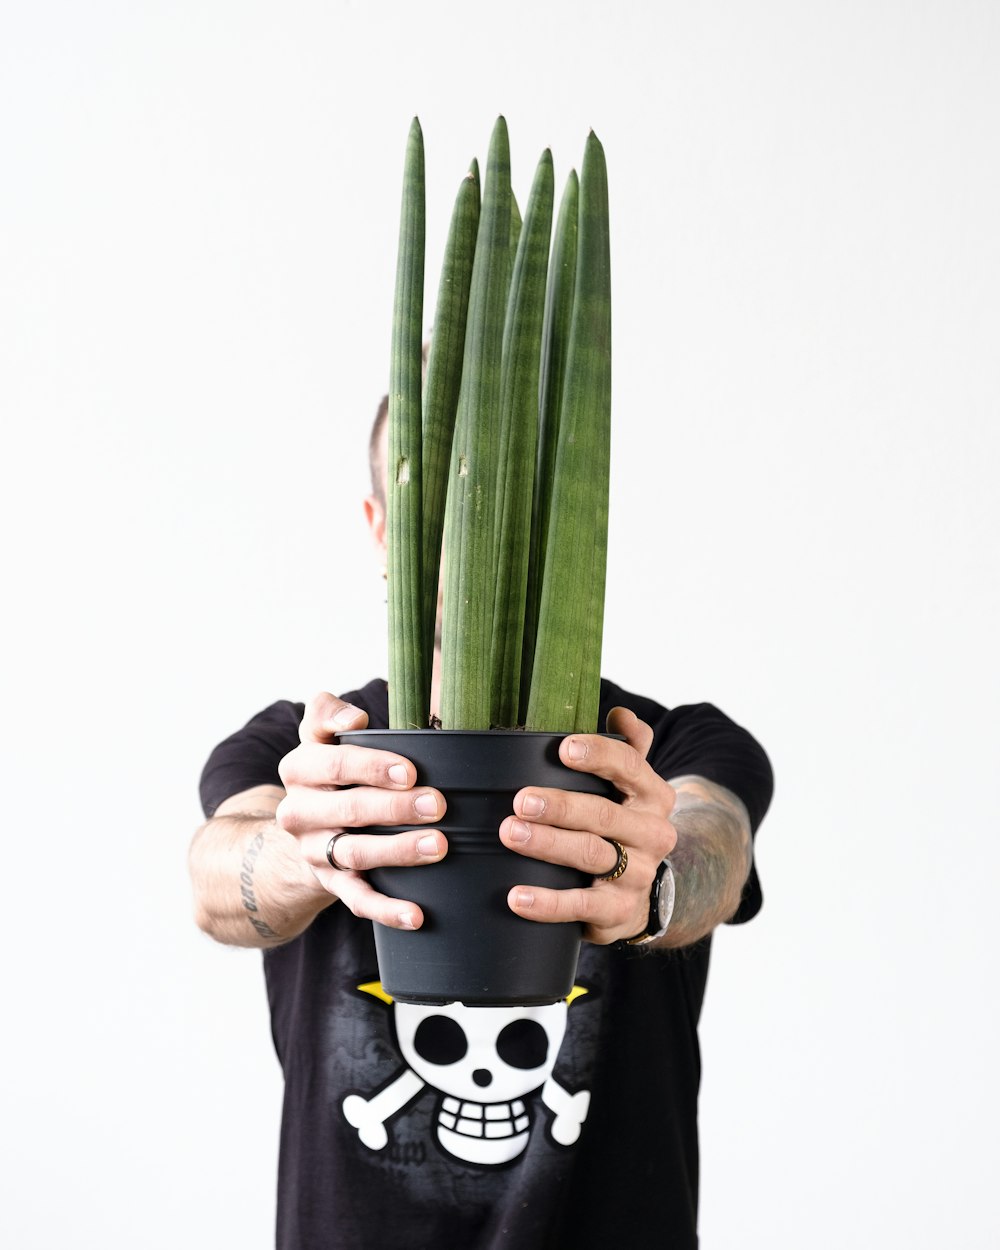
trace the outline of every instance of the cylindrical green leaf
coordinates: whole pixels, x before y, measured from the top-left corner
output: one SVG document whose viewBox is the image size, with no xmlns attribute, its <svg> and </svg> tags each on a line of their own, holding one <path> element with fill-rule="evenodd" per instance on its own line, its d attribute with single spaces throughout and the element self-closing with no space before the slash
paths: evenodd
<svg viewBox="0 0 1000 1250">
<path fill-rule="evenodd" d="M 526 718 L 535 648 L 541 587 L 543 575 L 561 405 L 575 285 L 578 230 L 579 182 L 576 171 L 572 169 L 562 196 L 553 243 L 547 288 L 542 347 L 538 452 L 532 515 L 531 545 L 525 615 L 520 704 L 520 721 Z"/>
<path fill-rule="evenodd" d="M 393 319 L 388 416 L 387 511 L 389 650 L 389 712 L 391 728 L 422 728 L 429 723 L 429 692 L 430 670 L 426 663 L 422 610 L 423 605 L 421 515 L 422 440 L 421 431 L 422 336 L 425 224 L 423 139 L 419 123 L 415 117 L 409 133 L 405 162 Z"/>
<path fill-rule="evenodd" d="M 597 728 L 606 567 L 610 429 L 611 365 L 610 259 L 606 165 L 602 148 L 593 131 L 588 138 L 581 172 L 577 269 L 563 394 L 534 667 L 527 719 L 529 728 L 558 732 L 594 732 Z"/>
<path fill-rule="evenodd" d="M 510 221 L 510 254 L 512 269 L 515 263 L 523 223 L 516 199 L 512 193 L 511 198 Z"/>
<path fill-rule="evenodd" d="M 423 413 L 423 610 L 427 672 L 431 671 L 435 636 L 446 492 L 461 379 L 470 285 L 480 209 L 478 177 L 471 170 L 462 181 L 455 204 L 443 262 L 425 386 Z"/>
<path fill-rule="evenodd" d="M 446 729 L 488 729 L 490 716 L 489 671 L 494 581 L 492 562 L 503 325 L 510 274 L 510 160 L 506 125 L 502 117 L 497 120 L 491 140 L 472 278 L 461 387 L 452 456 L 445 526 L 445 585 L 442 651 L 441 720 Z"/>
<path fill-rule="evenodd" d="M 540 159 L 528 201 L 508 299 L 503 346 L 498 466 L 497 535 L 494 546 L 496 579 L 492 650 L 492 723 L 499 727 L 514 727 L 518 724 L 526 589 L 527 583 L 533 485 L 538 434 L 539 379 L 542 329 L 554 191 L 551 153 L 547 149 Z"/>
</svg>

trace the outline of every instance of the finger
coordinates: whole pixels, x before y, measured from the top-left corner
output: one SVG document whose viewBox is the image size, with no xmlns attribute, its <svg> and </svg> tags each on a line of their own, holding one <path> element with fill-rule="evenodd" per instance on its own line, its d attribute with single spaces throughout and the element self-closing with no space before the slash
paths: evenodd
<svg viewBox="0 0 1000 1250">
<path fill-rule="evenodd" d="M 447 839 L 441 831 L 418 829 L 390 835 L 346 833 L 342 830 L 315 831 L 299 839 L 300 850 L 322 877 L 323 884 L 342 898 L 338 882 L 342 876 L 383 867 L 413 867 L 441 861 L 448 852 Z M 334 856 L 339 868 L 332 868 L 326 856 L 327 847 L 336 833 L 340 833 L 334 848 Z M 328 880 L 326 872 L 334 874 Z"/>
<path fill-rule="evenodd" d="M 577 869 L 591 876 L 600 877 L 613 872 L 618 864 L 617 848 L 604 838 L 589 832 L 529 824 L 514 817 L 509 817 L 500 825 L 500 839 L 506 847 L 526 857 Z"/>
<path fill-rule="evenodd" d="M 363 877 L 356 873 L 338 874 L 337 888 L 334 892 L 340 900 L 352 913 L 360 918 L 371 920 L 390 928 L 409 930 L 420 929 L 424 920 L 423 912 L 417 904 L 381 894 Z"/>
<path fill-rule="evenodd" d="M 624 707 L 615 707 L 610 710 L 606 723 L 607 733 L 620 733 L 625 737 L 627 742 L 637 750 L 644 760 L 652 744 L 654 735 L 651 726 L 645 722 L 629 709 Z"/>
<path fill-rule="evenodd" d="M 444 798 L 438 791 L 430 789 L 410 790 L 399 793 L 377 788 L 360 786 L 347 789 L 326 790 L 305 786 L 295 786 L 280 802 L 275 814 L 276 822 L 289 833 L 297 836 L 322 829 L 361 828 L 374 825 L 406 826 L 413 825 L 423 826 L 441 819 L 446 809 Z"/>
<path fill-rule="evenodd" d="M 596 735 L 571 735 L 560 743 L 560 758 L 564 764 L 577 771 L 588 772 L 610 781 L 626 800 L 635 799 L 645 802 L 654 802 L 659 806 L 665 805 L 667 813 L 673 808 L 674 791 L 649 765 L 646 759 L 649 744 L 647 740 L 649 727 L 634 717 L 633 740 L 623 742 Z"/>
<path fill-rule="evenodd" d="M 508 906 L 516 915 L 541 923 L 577 922 L 584 924 L 584 936 L 591 941 L 606 943 L 640 932 L 648 915 L 648 893 L 642 898 L 634 891 L 619 890 L 616 883 L 582 888 L 556 889 L 522 885 L 513 887 L 508 894 Z"/>
<path fill-rule="evenodd" d="M 325 852 L 332 835 L 329 830 L 300 839 L 300 847 L 323 886 L 358 916 L 398 929 L 417 929 L 423 924 L 424 916 L 418 904 L 380 894 L 361 874 L 367 869 L 393 866 L 414 867 L 440 861 L 448 852 L 447 840 L 439 830 L 419 830 L 397 835 L 376 835 L 352 834 L 337 838 L 334 854 L 341 869 L 330 868 Z"/>
<path fill-rule="evenodd" d="M 302 743 L 280 761 L 278 771 L 286 790 L 294 785 L 325 787 L 330 786 L 362 785 L 399 790 L 411 788 L 416 783 L 416 770 L 411 762 L 394 753 L 350 745 L 331 744 L 310 741 Z"/>
<path fill-rule="evenodd" d="M 353 729 L 364 729 L 368 723 L 368 713 L 327 692 L 321 692 L 313 697 L 306 707 L 299 729 L 300 741 L 330 743 L 337 733 Z"/>
<path fill-rule="evenodd" d="M 614 837 L 628 844 L 626 826 L 637 819 L 633 811 L 599 795 L 545 788 L 525 788 L 515 795 L 513 805 L 515 815 L 532 824 L 541 824 L 563 829 L 589 831 L 603 837 Z"/>
</svg>

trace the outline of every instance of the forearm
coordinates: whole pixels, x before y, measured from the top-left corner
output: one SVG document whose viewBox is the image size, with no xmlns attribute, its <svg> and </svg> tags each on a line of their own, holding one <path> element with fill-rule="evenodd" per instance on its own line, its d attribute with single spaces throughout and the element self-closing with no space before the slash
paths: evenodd
<svg viewBox="0 0 1000 1250">
<path fill-rule="evenodd" d="M 689 776 L 671 779 L 676 795 L 671 821 L 677 832 L 677 843 L 670 857 L 674 872 L 676 891 L 674 910 L 667 932 L 659 945 L 672 948 L 690 945 L 711 932 L 717 925 L 730 919 L 736 911 L 751 867 L 752 843 L 749 819 L 743 804 L 732 792 L 702 778 Z"/>
<path fill-rule="evenodd" d="M 294 838 L 275 824 L 274 813 L 282 792 L 276 787 L 262 787 L 225 804 L 196 832 L 188 857 L 194 893 L 195 918 L 200 928 L 221 943 L 246 947 L 273 947 L 300 935 L 320 911 L 335 900 L 325 891 L 300 855 Z"/>
</svg>

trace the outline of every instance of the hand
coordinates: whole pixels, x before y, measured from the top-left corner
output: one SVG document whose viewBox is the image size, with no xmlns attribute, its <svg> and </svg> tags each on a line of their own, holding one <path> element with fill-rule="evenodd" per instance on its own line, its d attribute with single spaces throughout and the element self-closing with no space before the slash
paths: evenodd
<svg viewBox="0 0 1000 1250">
<path fill-rule="evenodd" d="M 649 897 L 655 873 L 662 859 L 673 851 L 677 836 L 670 819 L 675 797 L 672 787 L 655 773 L 646 760 L 653 736 L 651 728 L 626 708 L 614 708 L 608 716 L 607 731 L 624 735 L 625 743 L 594 735 L 570 734 L 560 745 L 560 761 L 576 771 L 590 772 L 611 782 L 624 797 L 620 803 L 598 796 L 555 789 L 524 788 L 514 798 L 514 813 L 500 827 L 500 838 L 508 848 L 528 857 L 575 868 L 598 877 L 614 869 L 618 851 L 606 839 L 616 839 L 627 849 L 628 866 L 616 881 L 595 880 L 590 887 L 562 890 L 516 885 L 508 894 L 508 904 L 517 915 L 544 923 L 578 921 L 584 924 L 584 938 L 600 945 L 636 936 L 645 930 L 649 914 Z"/>
<path fill-rule="evenodd" d="M 387 866 L 410 866 L 438 862 L 447 852 L 447 842 L 440 830 L 425 827 L 441 818 L 447 807 L 441 792 L 424 786 L 415 790 L 416 770 L 411 762 L 393 752 L 333 743 L 336 733 L 367 727 L 367 713 L 327 693 L 316 695 L 307 708 L 300 727 L 300 745 L 282 759 L 278 770 L 286 792 L 274 815 L 278 825 L 297 839 L 299 850 L 322 887 L 344 903 L 354 914 L 394 928 L 418 929 L 425 917 L 417 904 L 380 895 L 361 874 L 368 868 Z M 334 856 L 343 869 L 331 868 L 325 851 L 334 834 L 374 825 L 412 825 L 417 828 L 393 835 L 359 834 L 338 839 Z"/>
</svg>

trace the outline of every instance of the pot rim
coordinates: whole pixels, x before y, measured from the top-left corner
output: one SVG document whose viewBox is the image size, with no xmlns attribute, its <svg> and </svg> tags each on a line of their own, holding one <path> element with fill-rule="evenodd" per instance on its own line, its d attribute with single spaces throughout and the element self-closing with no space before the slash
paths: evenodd
<svg viewBox="0 0 1000 1250">
<path fill-rule="evenodd" d="M 406 734 L 410 735 L 445 736 L 515 737 L 520 739 L 529 738 L 565 738 L 585 731 L 533 731 L 524 729 L 452 730 L 430 728 L 410 729 L 390 729 L 370 728 L 364 729 L 339 731 L 335 736 L 339 737 L 369 735 Z M 621 734 L 596 731 L 594 735 L 625 742 L 625 737 Z"/>
</svg>

